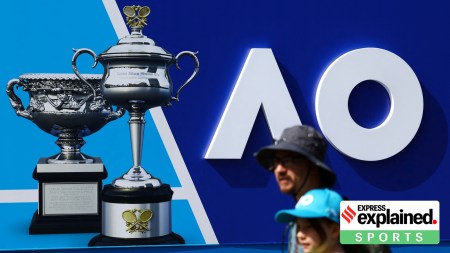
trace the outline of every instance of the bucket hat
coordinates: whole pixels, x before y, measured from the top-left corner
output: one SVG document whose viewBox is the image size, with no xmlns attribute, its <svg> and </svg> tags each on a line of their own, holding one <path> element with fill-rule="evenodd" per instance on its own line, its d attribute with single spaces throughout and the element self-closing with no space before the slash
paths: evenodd
<svg viewBox="0 0 450 253">
<path fill-rule="evenodd" d="M 258 152 L 255 153 L 255 156 L 260 165 L 272 171 L 274 168 L 274 157 L 275 151 L 281 150 L 294 152 L 304 157 L 320 168 L 321 175 L 326 186 L 332 186 L 336 179 L 336 175 L 324 162 L 327 145 L 327 143 L 322 135 L 317 130 L 310 126 L 306 125 L 296 125 L 283 130 L 281 137 L 272 144 L 261 148 Z"/>
<path fill-rule="evenodd" d="M 275 218 L 277 222 L 284 223 L 294 221 L 298 218 L 303 218 L 307 219 L 312 218 L 326 218 L 331 220 L 337 223 L 340 223 L 339 215 L 340 211 L 340 203 L 343 199 L 338 193 L 329 189 L 325 188 L 323 189 L 314 189 L 309 191 L 303 195 L 297 203 L 294 209 L 290 209 L 282 210 L 276 213 Z"/>
</svg>

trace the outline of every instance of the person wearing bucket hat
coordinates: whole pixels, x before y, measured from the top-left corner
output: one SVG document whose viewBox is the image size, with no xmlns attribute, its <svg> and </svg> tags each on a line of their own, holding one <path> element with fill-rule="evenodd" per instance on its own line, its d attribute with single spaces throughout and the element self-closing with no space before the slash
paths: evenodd
<svg viewBox="0 0 450 253">
<path fill-rule="evenodd" d="M 340 230 L 340 217 L 339 219 L 341 197 L 338 193 L 329 189 L 314 189 L 304 194 L 297 203 L 294 209 L 280 210 L 275 216 L 276 221 L 282 223 L 295 222 L 297 227 L 296 239 L 296 243 L 300 246 L 304 253 L 320 253 L 343 252 L 347 252 L 339 242 Z"/>
<path fill-rule="evenodd" d="M 261 148 L 254 154 L 259 164 L 274 174 L 281 192 L 292 196 L 296 202 L 307 192 L 314 189 L 328 188 L 332 188 L 336 181 L 336 175 L 324 161 L 327 147 L 328 144 L 321 133 L 311 126 L 305 125 L 295 125 L 284 129 L 279 139 L 272 144 Z M 388 245 L 363 245 L 365 249 L 358 252 L 383 253 L 390 253 L 391 251 Z M 291 222 L 287 228 L 290 228 L 289 235 L 289 245 L 296 245 L 296 228 L 295 223 Z M 288 252 L 302 252 L 301 247 L 291 247 Z"/>
<path fill-rule="evenodd" d="M 324 162 L 327 145 L 327 143 L 323 137 L 317 130 L 310 126 L 306 125 L 297 125 L 285 129 L 282 133 L 280 139 L 276 140 L 273 144 L 263 147 L 259 151 L 255 153 L 255 157 L 261 166 L 274 173 L 281 192 L 291 194 L 296 201 L 308 190 L 316 188 L 330 187 L 336 182 L 336 174 Z"/>
</svg>

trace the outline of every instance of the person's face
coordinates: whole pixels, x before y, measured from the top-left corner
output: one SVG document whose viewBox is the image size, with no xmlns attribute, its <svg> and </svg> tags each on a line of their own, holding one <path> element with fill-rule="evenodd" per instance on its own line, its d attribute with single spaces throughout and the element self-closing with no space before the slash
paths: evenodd
<svg viewBox="0 0 450 253">
<path fill-rule="evenodd" d="M 313 253 L 326 252 L 330 250 L 336 243 L 339 237 L 339 227 L 337 223 L 327 222 L 323 220 L 319 220 L 319 225 L 323 231 L 323 238 L 321 238 L 318 232 L 311 223 L 310 220 L 306 219 L 298 218 L 297 221 L 297 241 L 299 245 L 303 248 L 304 253 Z"/>
<path fill-rule="evenodd" d="M 279 186 L 281 192 L 295 195 L 299 189 L 305 178 L 308 172 L 310 164 L 308 160 L 304 158 L 293 152 L 285 151 L 276 151 L 274 154 L 275 159 L 274 172 L 276 180 Z"/>
<path fill-rule="evenodd" d="M 297 242 L 303 249 L 304 253 L 311 253 L 317 251 L 318 248 L 321 244 L 321 239 L 319 235 L 316 230 L 315 230 L 307 219 L 303 219 L 299 218 L 297 220 Z"/>
</svg>

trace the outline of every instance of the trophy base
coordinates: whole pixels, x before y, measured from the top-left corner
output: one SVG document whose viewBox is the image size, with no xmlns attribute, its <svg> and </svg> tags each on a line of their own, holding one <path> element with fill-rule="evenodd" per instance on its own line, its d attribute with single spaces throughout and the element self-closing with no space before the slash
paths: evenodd
<svg viewBox="0 0 450 253">
<path fill-rule="evenodd" d="M 116 187 L 109 184 L 104 186 L 102 193 L 102 233 L 96 236 L 90 241 L 89 246 L 124 245 L 145 245 L 168 244 L 184 244 L 185 242 L 181 236 L 172 232 L 171 221 L 171 203 L 173 192 L 168 184 L 163 184 L 159 187 L 148 188 L 142 187 L 128 188 Z"/>
<path fill-rule="evenodd" d="M 176 244 L 185 244 L 185 240 L 181 236 L 173 232 L 168 235 L 156 237 L 144 238 L 128 238 L 130 239 L 117 238 L 105 236 L 101 234 L 94 237 L 89 242 L 88 246 L 116 246 L 139 245 L 153 245 Z"/>
<path fill-rule="evenodd" d="M 41 158 L 38 163 L 33 173 L 33 178 L 38 181 L 39 191 L 38 208 L 33 217 L 29 230 L 29 234 L 46 234 L 69 233 L 93 233 L 101 231 L 101 207 L 100 194 L 102 187 L 102 180 L 108 175 L 100 158 L 95 158 L 93 164 L 48 164 L 46 158 Z"/>
<path fill-rule="evenodd" d="M 36 211 L 33 216 L 29 229 L 29 235 L 40 234 L 54 234 L 77 233 L 95 233 L 101 230 L 101 217 L 98 215 L 89 215 L 67 216 L 42 216 L 38 214 L 38 211 Z"/>
</svg>

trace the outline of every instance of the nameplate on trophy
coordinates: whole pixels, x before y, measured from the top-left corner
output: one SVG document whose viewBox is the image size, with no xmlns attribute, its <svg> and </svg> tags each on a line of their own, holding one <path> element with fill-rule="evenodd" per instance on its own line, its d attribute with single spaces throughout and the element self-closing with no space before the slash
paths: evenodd
<svg viewBox="0 0 450 253">
<path fill-rule="evenodd" d="M 99 213 L 98 206 L 98 183 L 83 182 L 83 183 L 42 183 L 43 199 L 43 215 L 90 215 Z"/>
</svg>

